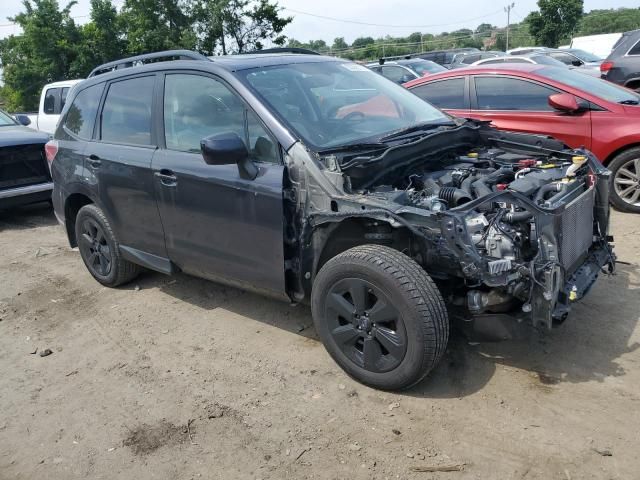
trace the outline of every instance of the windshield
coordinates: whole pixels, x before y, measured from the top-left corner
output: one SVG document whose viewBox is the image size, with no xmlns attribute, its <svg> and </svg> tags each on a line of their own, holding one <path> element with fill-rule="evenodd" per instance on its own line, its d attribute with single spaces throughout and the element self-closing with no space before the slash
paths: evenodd
<svg viewBox="0 0 640 480">
<path fill-rule="evenodd" d="M 611 102 L 619 103 L 624 102 L 636 102 L 640 100 L 640 95 L 628 89 L 616 85 L 610 82 L 568 69 L 563 69 L 549 68 L 545 67 L 535 71 L 535 73 L 570 86 L 587 92 Z"/>
<path fill-rule="evenodd" d="M 579 49 L 570 49 L 568 51 L 576 56 L 585 62 L 597 62 L 602 61 L 602 59 L 595 55 L 586 51 Z"/>
<path fill-rule="evenodd" d="M 315 63 L 301 63 L 257 68 L 239 72 L 247 83 L 265 102 L 275 114 L 303 139 L 308 146 L 318 150 L 376 139 L 395 131 L 421 124 L 451 123 L 450 117 L 424 101 L 417 99 L 414 94 L 363 66 L 354 63 L 338 62 L 319 62 Z"/>
<path fill-rule="evenodd" d="M 424 60 L 422 61 L 415 61 L 402 64 L 412 69 L 421 76 L 423 76 L 426 74 L 432 74 L 448 70 L 446 68 L 441 66 L 434 62 Z"/>
<path fill-rule="evenodd" d="M 16 123 L 11 116 L 2 111 L 0 111 L 0 126 L 3 126 L 16 125 Z"/>
</svg>

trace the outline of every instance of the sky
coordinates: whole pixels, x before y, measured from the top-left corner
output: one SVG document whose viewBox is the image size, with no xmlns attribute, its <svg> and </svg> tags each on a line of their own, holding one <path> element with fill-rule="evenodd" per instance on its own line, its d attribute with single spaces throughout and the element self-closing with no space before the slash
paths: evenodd
<svg viewBox="0 0 640 480">
<path fill-rule="evenodd" d="M 365 36 L 379 37 L 387 35 L 404 36 L 416 31 L 427 33 L 437 33 L 465 28 L 473 29 L 481 23 L 490 23 L 497 26 L 505 26 L 507 21 L 503 7 L 512 1 L 477 0 L 326 0 L 279 0 L 280 6 L 285 8 L 285 13 L 294 17 L 293 22 L 286 28 L 285 33 L 288 37 L 303 41 L 322 39 L 331 44 L 336 37 L 344 37 L 350 44 L 355 38 Z M 23 9 L 21 0 L 0 0 L 0 38 L 20 32 L 16 26 L 7 25 L 11 22 L 5 18 L 15 15 Z M 584 10 L 626 7 L 638 8 L 638 0 L 584 0 Z M 519 22 L 531 11 L 537 9 L 536 0 L 520 0 L 516 2 L 511 14 L 512 22 Z M 77 5 L 72 8 L 72 14 L 79 24 L 88 21 L 89 7 L 89 0 L 78 0 Z M 350 23 L 315 17 L 307 14 L 329 17 L 381 26 Z M 116 6 L 122 5 L 125 0 L 113 0 Z M 65 5 L 67 0 L 59 0 L 61 5 Z"/>
</svg>

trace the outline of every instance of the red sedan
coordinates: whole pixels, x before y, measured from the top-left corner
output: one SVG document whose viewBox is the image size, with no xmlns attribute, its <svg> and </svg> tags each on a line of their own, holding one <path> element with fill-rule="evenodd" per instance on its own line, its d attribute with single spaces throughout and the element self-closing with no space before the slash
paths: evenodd
<svg viewBox="0 0 640 480">
<path fill-rule="evenodd" d="M 514 131 L 533 132 L 552 136 L 575 148 L 583 146 L 590 150 L 612 171 L 611 186 L 611 201 L 618 209 L 629 212 L 640 213 L 640 95 L 632 91 L 602 80 L 570 70 L 542 65 L 507 64 L 454 70 L 411 81 L 403 85 L 419 97 L 455 116 L 491 121 L 497 128 Z"/>
</svg>

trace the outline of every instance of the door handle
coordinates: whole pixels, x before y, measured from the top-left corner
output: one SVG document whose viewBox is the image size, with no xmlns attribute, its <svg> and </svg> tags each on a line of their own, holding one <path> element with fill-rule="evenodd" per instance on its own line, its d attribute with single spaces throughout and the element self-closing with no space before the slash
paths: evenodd
<svg viewBox="0 0 640 480">
<path fill-rule="evenodd" d="M 90 167 L 91 168 L 97 169 L 101 166 L 101 162 L 100 157 L 94 154 L 92 154 L 86 157 Z"/>
<path fill-rule="evenodd" d="M 174 172 L 170 170 L 166 169 L 162 169 L 153 173 L 160 181 L 163 185 L 171 187 L 176 186 L 177 182 L 177 178 Z"/>
</svg>

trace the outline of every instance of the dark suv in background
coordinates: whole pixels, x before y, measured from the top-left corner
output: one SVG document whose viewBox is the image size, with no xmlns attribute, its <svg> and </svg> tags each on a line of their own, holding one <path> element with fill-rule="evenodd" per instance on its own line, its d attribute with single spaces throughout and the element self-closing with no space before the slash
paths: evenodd
<svg viewBox="0 0 640 480">
<path fill-rule="evenodd" d="M 363 66 L 337 58 L 299 54 L 254 54 L 208 58 L 194 52 L 173 51 L 135 57 L 100 66 L 72 90 L 52 141 L 47 146 L 54 184 L 53 201 L 56 215 L 94 279 L 111 288 L 133 279 L 143 267 L 168 274 L 178 271 L 248 289 L 293 302 L 310 302 L 315 326 L 328 352 L 345 371 L 365 384 L 390 390 L 418 383 L 437 363 L 446 349 L 449 332 L 448 302 L 454 318 L 509 327 L 518 319 L 549 327 L 565 319 L 573 303 L 586 295 L 602 268 L 614 262 L 608 235 L 608 173 L 588 150 L 571 150 L 550 137 L 500 132 L 485 123 L 453 118 Z"/>
<path fill-rule="evenodd" d="M 634 90 L 640 91 L 640 29 L 628 32 L 625 32 L 615 44 L 611 53 L 602 63 L 600 67 L 602 78 Z"/>
</svg>

